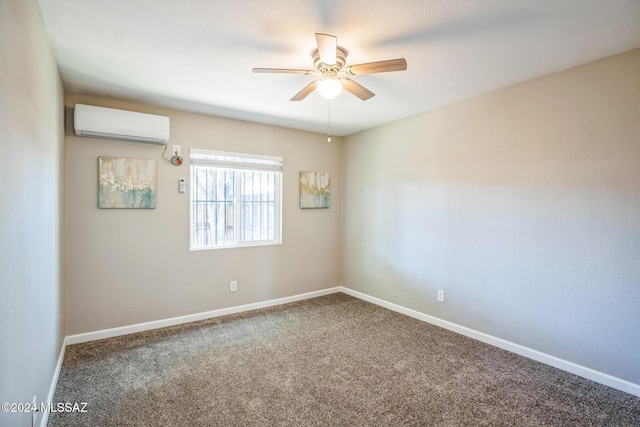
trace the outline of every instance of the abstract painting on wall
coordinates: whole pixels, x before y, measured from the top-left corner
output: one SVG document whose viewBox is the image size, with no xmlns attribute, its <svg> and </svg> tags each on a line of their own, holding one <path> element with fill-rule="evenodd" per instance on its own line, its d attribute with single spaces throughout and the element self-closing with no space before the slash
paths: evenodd
<svg viewBox="0 0 640 427">
<path fill-rule="evenodd" d="M 98 158 L 99 168 L 99 187 L 98 208 L 133 208 L 152 209 L 156 207 L 157 189 L 157 166 L 155 160 L 150 160 L 102 156 Z"/>
<path fill-rule="evenodd" d="M 300 191 L 300 208 L 330 208 L 330 174 L 327 172 L 317 172 L 301 171 L 299 179 Z"/>
</svg>

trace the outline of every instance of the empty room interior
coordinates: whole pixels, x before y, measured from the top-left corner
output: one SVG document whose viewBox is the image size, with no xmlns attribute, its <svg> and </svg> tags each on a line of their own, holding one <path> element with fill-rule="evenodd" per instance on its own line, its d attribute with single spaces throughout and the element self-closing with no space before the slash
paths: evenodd
<svg viewBox="0 0 640 427">
<path fill-rule="evenodd" d="M 415 1 L 349 0 L 202 1 L 0 0 L 0 138 L 5 159 L 1 171 L 0 322 L 3 334 L 0 352 L 0 426 L 150 425 L 640 425 L 640 2 L 635 0 Z"/>
</svg>

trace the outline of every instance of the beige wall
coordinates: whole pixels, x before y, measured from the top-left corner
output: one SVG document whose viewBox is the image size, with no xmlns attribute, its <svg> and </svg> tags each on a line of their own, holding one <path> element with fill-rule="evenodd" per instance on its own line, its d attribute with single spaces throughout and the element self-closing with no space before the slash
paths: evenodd
<svg viewBox="0 0 640 427">
<path fill-rule="evenodd" d="M 63 89 L 37 2 L 33 0 L 0 0 L 0 146 L 4 157 L 0 171 L 0 328 L 2 334 L 0 349 L 0 402 L 31 402 L 36 395 L 39 402 L 46 400 L 64 336 L 62 248 L 64 156 L 63 113 Z M 31 413 L 0 413 L 0 426 L 31 426 Z"/>
<path fill-rule="evenodd" d="M 640 71 L 640 49 L 477 97 L 344 138 L 343 266 L 341 283 L 351 288 L 635 383 L 640 383 Z M 446 290 L 446 304 L 436 303 L 437 289 Z"/>
<path fill-rule="evenodd" d="M 338 285 L 341 182 L 341 143 L 338 137 L 329 145 L 324 135 L 140 105 L 100 98 L 68 94 L 65 102 L 68 107 L 81 103 L 167 115 L 171 121 L 170 145 L 179 144 L 186 159 L 191 147 L 280 156 L 284 158 L 283 189 L 283 245 L 195 251 L 189 251 L 189 163 L 176 167 L 161 160 L 162 146 L 140 143 L 76 137 L 67 124 L 67 194 L 66 203 L 67 225 L 67 331 L 69 335 L 186 315 L 320 290 Z M 97 208 L 97 157 L 103 155 L 155 159 L 158 167 L 158 193 L 157 208 L 152 210 L 102 210 Z M 330 171 L 332 190 L 330 209 L 300 209 L 298 199 L 298 175 L 301 170 Z M 187 179 L 187 192 L 181 195 L 177 190 L 180 176 Z M 229 280 L 238 280 L 238 292 L 229 293 Z"/>
</svg>

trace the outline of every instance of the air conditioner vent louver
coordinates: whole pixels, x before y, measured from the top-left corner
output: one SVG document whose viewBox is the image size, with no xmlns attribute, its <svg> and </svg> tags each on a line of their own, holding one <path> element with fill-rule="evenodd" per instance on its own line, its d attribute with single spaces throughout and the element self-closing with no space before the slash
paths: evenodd
<svg viewBox="0 0 640 427">
<path fill-rule="evenodd" d="M 136 112 L 80 104 L 76 104 L 74 114 L 75 135 L 82 136 L 122 140 L 166 145 L 169 139 L 170 125 L 168 117 Z"/>
</svg>

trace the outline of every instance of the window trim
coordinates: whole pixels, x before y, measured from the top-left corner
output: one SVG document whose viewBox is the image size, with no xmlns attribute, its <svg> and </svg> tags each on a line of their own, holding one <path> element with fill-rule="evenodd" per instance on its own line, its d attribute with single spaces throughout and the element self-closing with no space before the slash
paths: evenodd
<svg viewBox="0 0 640 427">
<path fill-rule="evenodd" d="M 190 251 L 195 251 L 215 249 L 223 249 L 262 246 L 282 245 L 282 194 L 283 186 L 282 173 L 283 157 L 204 149 L 190 148 L 190 171 L 191 187 L 189 191 L 189 204 L 190 208 L 189 221 L 189 241 Z M 193 185 L 194 167 L 207 167 L 219 169 L 235 170 L 239 172 L 251 171 L 262 172 L 276 172 L 274 185 L 275 189 L 274 212 L 275 219 L 274 226 L 275 238 L 270 240 L 254 240 L 246 241 L 242 239 L 243 222 L 240 197 L 241 193 L 241 180 L 234 177 L 234 224 L 240 224 L 234 228 L 234 243 L 226 245 L 202 246 L 194 246 L 193 237 L 193 222 L 194 190 Z"/>
</svg>

